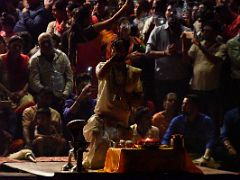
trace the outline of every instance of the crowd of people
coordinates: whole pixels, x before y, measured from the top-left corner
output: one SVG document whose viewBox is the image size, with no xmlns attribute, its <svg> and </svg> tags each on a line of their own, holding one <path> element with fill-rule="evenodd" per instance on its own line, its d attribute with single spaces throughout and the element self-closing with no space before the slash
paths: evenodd
<svg viewBox="0 0 240 180">
<path fill-rule="evenodd" d="M 235 171 L 240 171 L 240 143 L 239 139 L 240 117 L 240 1 L 234 0 L 101 0 L 0 0 L 0 139 L 0 156 L 5 156 L 24 148 L 32 149 L 37 156 L 53 156 L 66 155 L 70 138 L 66 123 L 76 119 L 83 119 L 87 121 L 83 131 L 84 137 L 89 143 L 88 152 L 84 153 L 83 165 L 88 168 L 99 169 L 103 167 L 107 150 L 112 144 L 125 140 L 135 143 L 144 138 L 151 138 L 156 139 L 164 145 L 169 145 L 173 134 L 182 134 L 185 140 L 185 147 L 195 162 L 206 164 L 212 160 L 220 161 L 218 168 Z"/>
</svg>

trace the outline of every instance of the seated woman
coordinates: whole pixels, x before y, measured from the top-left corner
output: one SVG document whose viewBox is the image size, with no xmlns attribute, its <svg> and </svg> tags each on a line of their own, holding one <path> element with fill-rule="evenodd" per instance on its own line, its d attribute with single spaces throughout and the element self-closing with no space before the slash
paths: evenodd
<svg viewBox="0 0 240 180">
<path fill-rule="evenodd" d="M 17 113 L 22 113 L 23 109 L 29 106 L 34 104 L 33 98 L 28 92 L 28 64 L 29 58 L 28 56 L 21 53 L 23 45 L 23 41 L 21 37 L 14 35 L 9 40 L 7 53 L 3 54 L 0 55 L 0 92 L 3 100 L 10 100 L 12 103 L 13 107 Z"/>
<path fill-rule="evenodd" d="M 131 126 L 132 132 L 132 139 L 134 143 L 141 139 L 150 138 L 159 139 L 159 129 L 156 127 L 151 125 L 151 123 L 152 117 L 148 108 L 144 107 L 139 107 L 136 111 L 134 117 L 134 119 L 136 124 L 134 124 Z"/>
<path fill-rule="evenodd" d="M 36 114 L 36 118 L 31 127 L 35 128 L 34 129 L 33 140 L 32 145 L 34 153 L 38 156 L 53 156 L 62 155 L 64 152 L 64 148 L 66 144 L 64 138 L 62 138 L 61 134 L 56 127 L 51 119 L 51 113 L 49 108 L 41 108 L 39 109 L 38 109 Z"/>
</svg>

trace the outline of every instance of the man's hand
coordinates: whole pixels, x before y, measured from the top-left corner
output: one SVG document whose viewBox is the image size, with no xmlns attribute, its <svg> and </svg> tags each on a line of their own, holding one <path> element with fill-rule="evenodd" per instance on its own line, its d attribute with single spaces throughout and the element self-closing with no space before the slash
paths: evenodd
<svg viewBox="0 0 240 180">
<path fill-rule="evenodd" d="M 237 154 L 237 153 L 236 149 L 232 146 L 228 148 L 228 154 L 232 156 L 236 156 Z"/>
<path fill-rule="evenodd" d="M 78 95 L 77 100 L 79 102 L 91 96 L 94 90 L 94 89 L 91 84 L 92 83 L 88 83 L 82 90 L 80 94 Z"/>
<path fill-rule="evenodd" d="M 186 33 L 184 31 L 180 36 L 180 38 L 184 41 L 188 40 L 187 39 Z"/>
<path fill-rule="evenodd" d="M 133 52 L 127 56 L 127 59 L 129 59 L 133 62 L 137 62 L 140 58 L 144 56 L 144 53 L 141 53 L 137 51 L 135 51 Z"/>
<path fill-rule="evenodd" d="M 223 140 L 225 141 L 223 142 L 225 147 L 227 150 L 229 155 L 233 156 L 237 155 L 237 151 L 236 150 L 232 145 L 228 139 L 225 139 L 227 140 Z"/>
<path fill-rule="evenodd" d="M 201 49 L 202 48 L 201 44 L 199 40 L 195 38 L 193 38 L 192 41 L 192 43 L 199 47 Z"/>
<path fill-rule="evenodd" d="M 176 53 L 176 46 L 173 42 L 173 44 L 168 45 L 166 50 L 164 51 L 167 56 L 170 56 Z"/>
</svg>

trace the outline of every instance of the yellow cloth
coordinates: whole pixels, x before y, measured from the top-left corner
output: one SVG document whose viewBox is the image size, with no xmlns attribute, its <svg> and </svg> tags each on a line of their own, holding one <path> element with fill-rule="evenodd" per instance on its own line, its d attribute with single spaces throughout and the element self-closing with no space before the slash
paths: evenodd
<svg viewBox="0 0 240 180">
<path fill-rule="evenodd" d="M 95 113 L 103 115 L 109 119 L 112 119 L 122 125 L 126 127 L 128 126 L 128 122 L 130 115 L 131 110 L 128 103 L 129 99 L 121 98 L 123 99 L 117 100 L 114 98 L 115 94 L 114 94 L 112 89 L 111 88 L 111 73 L 110 75 L 111 70 L 109 70 L 109 71 L 103 79 L 99 79 L 97 103 L 95 109 Z M 126 93 L 141 92 L 143 91 L 142 86 L 140 79 L 141 69 L 136 68 L 128 65 L 126 65 L 127 69 L 127 81 L 124 87 L 122 88 L 124 89 Z M 102 62 L 97 65 L 96 70 L 96 71 L 100 71 L 100 69 L 104 66 L 106 62 Z M 114 66 L 111 68 L 115 68 Z"/>
<path fill-rule="evenodd" d="M 143 149 L 127 148 L 123 149 L 119 148 L 109 148 L 107 153 L 105 162 L 104 171 L 112 173 L 116 172 L 120 173 L 131 172 L 147 172 L 145 173 L 154 172 L 163 172 L 161 171 L 180 172 L 202 173 L 201 170 L 196 167 L 192 162 L 185 150 L 175 150 L 171 148 L 159 149 Z"/>
</svg>

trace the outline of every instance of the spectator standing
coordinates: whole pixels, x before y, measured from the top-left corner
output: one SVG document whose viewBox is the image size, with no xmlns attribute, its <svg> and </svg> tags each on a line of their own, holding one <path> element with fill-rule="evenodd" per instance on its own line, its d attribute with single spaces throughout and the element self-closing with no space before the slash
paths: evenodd
<svg viewBox="0 0 240 180">
<path fill-rule="evenodd" d="M 56 20 L 49 23 L 46 32 L 47 32 L 51 34 L 55 34 L 60 37 L 61 37 L 62 34 L 67 30 L 69 26 L 67 20 L 67 12 L 66 14 L 67 1 L 65 0 L 59 0 L 55 2 L 54 2 L 52 7 L 52 11 L 53 15 L 56 19 Z"/>
<path fill-rule="evenodd" d="M 155 29 L 151 33 L 147 43 L 146 52 L 146 56 L 150 58 L 155 58 L 155 106 L 159 109 L 162 105 L 164 97 L 167 93 L 172 92 L 176 93 L 180 101 L 181 101 L 183 97 L 186 93 L 188 89 L 189 78 L 190 74 L 190 67 L 183 59 L 182 54 L 181 41 L 180 36 L 183 31 L 187 30 L 187 28 L 183 27 L 180 22 L 176 15 L 176 9 L 172 5 L 168 5 L 166 10 L 165 15 L 167 21 L 164 25 L 153 28 Z"/>
<path fill-rule="evenodd" d="M 28 31 L 31 35 L 33 38 L 34 42 L 37 42 L 38 37 L 43 31 L 44 33 L 50 20 L 50 16 L 43 6 L 41 0 L 28 0 L 27 2 L 29 6 L 24 12 L 19 15 L 19 19 L 16 23 L 14 28 L 14 32 Z"/>
</svg>

